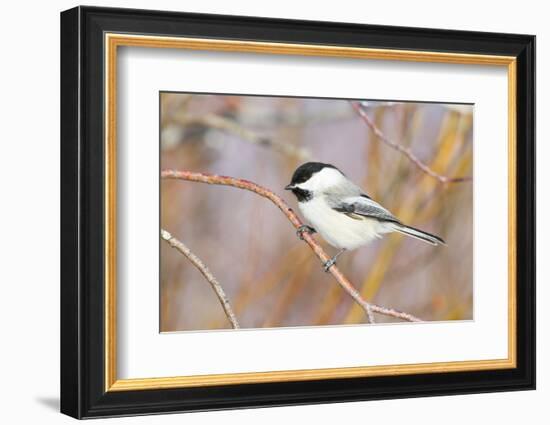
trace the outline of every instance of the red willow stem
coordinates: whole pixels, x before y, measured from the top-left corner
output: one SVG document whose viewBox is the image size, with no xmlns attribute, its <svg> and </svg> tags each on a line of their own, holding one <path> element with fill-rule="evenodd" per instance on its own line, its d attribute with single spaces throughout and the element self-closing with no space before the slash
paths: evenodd
<svg viewBox="0 0 550 425">
<path fill-rule="evenodd" d="M 161 229 L 161 236 L 169 245 L 177 250 L 187 258 L 200 272 L 209 283 L 214 291 L 231 325 L 235 329 L 239 329 L 240 326 L 226 294 L 219 282 L 200 258 L 196 255 L 182 242 L 170 234 L 167 230 Z"/>
<path fill-rule="evenodd" d="M 165 179 L 176 179 L 188 181 L 199 182 L 209 184 L 230 186 L 250 191 L 270 200 L 281 210 L 296 229 L 303 225 L 302 221 L 283 199 L 270 190 L 250 181 L 231 177 L 211 174 L 187 171 L 167 170 L 161 170 L 161 177 Z M 329 270 L 331 274 L 342 288 L 365 310 L 369 323 L 374 323 L 373 312 L 412 322 L 420 322 L 421 320 L 413 315 L 370 303 L 363 299 L 359 292 L 334 264 Z M 328 255 L 309 233 L 303 232 L 303 239 L 309 246 L 321 261 L 325 264 L 330 258 Z"/>
<path fill-rule="evenodd" d="M 406 156 L 415 166 L 425 173 L 443 183 L 457 183 L 461 182 L 472 181 L 472 177 L 470 176 L 452 178 L 439 174 L 434 171 L 426 164 L 419 159 L 410 149 L 387 138 L 383 132 L 376 125 L 367 114 L 360 102 L 350 102 L 352 106 L 358 114 L 379 140 Z"/>
</svg>

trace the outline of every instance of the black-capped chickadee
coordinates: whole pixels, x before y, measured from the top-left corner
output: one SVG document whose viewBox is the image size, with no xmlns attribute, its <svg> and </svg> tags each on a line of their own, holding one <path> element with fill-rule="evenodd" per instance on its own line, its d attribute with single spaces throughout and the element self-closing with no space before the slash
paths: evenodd
<svg viewBox="0 0 550 425">
<path fill-rule="evenodd" d="M 325 264 L 325 271 L 335 264 L 337 257 L 346 250 L 352 250 L 366 244 L 387 233 L 398 232 L 415 238 L 435 246 L 446 243 L 440 237 L 403 224 L 386 209 L 372 199 L 333 165 L 316 162 L 309 162 L 300 166 L 295 170 L 290 184 L 286 186 L 284 190 L 291 190 L 298 200 L 300 210 L 305 218 L 313 227 L 303 225 L 297 232 L 301 236 L 304 231 L 312 232 L 316 231 L 331 245 L 340 250 L 337 254 Z"/>
</svg>

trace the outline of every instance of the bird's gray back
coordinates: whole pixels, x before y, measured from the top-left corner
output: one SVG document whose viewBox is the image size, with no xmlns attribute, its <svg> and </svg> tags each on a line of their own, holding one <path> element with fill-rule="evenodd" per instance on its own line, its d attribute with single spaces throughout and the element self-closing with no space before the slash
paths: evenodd
<svg viewBox="0 0 550 425">
<path fill-rule="evenodd" d="M 337 203 L 341 200 L 348 197 L 359 196 L 363 195 L 363 191 L 359 187 L 349 180 L 341 181 L 338 185 L 332 186 L 323 190 L 322 193 L 328 203 L 332 206 Z"/>
</svg>

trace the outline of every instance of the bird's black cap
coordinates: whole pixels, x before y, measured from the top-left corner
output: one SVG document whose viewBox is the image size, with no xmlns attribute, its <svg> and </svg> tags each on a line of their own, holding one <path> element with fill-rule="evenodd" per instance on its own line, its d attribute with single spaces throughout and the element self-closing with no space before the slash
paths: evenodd
<svg viewBox="0 0 550 425">
<path fill-rule="evenodd" d="M 289 190 L 294 186 L 301 183 L 305 182 L 310 179 L 312 175 L 320 171 L 325 168 L 332 168 L 338 170 L 336 167 L 330 164 L 318 162 L 308 162 L 299 166 L 295 171 L 293 175 L 290 183 L 285 189 Z"/>
</svg>

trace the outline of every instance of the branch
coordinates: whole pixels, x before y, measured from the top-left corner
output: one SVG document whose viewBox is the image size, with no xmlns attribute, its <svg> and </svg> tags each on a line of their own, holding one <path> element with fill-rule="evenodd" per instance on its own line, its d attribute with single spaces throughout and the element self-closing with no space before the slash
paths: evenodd
<svg viewBox="0 0 550 425">
<path fill-rule="evenodd" d="M 269 147 L 284 154 L 300 160 L 308 160 L 311 156 L 307 149 L 297 147 L 288 143 L 277 141 L 260 135 L 240 125 L 235 121 L 213 114 L 207 114 L 198 116 L 180 115 L 174 117 L 175 121 L 182 125 L 187 126 L 195 124 L 216 129 L 220 131 L 234 135 L 245 141 L 261 146 Z"/>
<path fill-rule="evenodd" d="M 406 156 L 418 168 L 425 173 L 436 179 L 442 183 L 454 183 L 472 181 L 472 177 L 470 176 L 452 178 L 439 174 L 431 169 L 428 165 L 421 161 L 410 149 L 387 138 L 371 119 L 363 108 L 362 102 L 350 102 L 352 106 L 358 114 L 375 135 L 380 140 L 390 147 Z"/>
<path fill-rule="evenodd" d="M 240 327 L 223 288 L 204 263 L 194 254 L 190 250 L 185 244 L 175 238 L 168 232 L 162 229 L 161 230 L 161 237 L 171 245 L 174 248 L 187 257 L 190 261 L 202 274 L 210 284 L 215 292 L 229 321 L 234 329 L 238 329 Z"/>
<path fill-rule="evenodd" d="M 271 191 L 261 186 L 247 180 L 211 174 L 186 171 L 166 170 L 161 170 L 161 177 L 168 179 L 177 179 L 204 183 L 209 184 L 232 186 L 238 188 L 248 190 L 268 199 L 272 202 L 281 210 L 296 229 L 303 225 L 302 221 L 298 217 L 282 198 Z M 329 268 L 329 271 L 338 283 L 364 310 L 367 315 L 369 323 L 374 323 L 373 313 L 377 313 L 408 321 L 415 322 L 422 320 L 410 314 L 401 312 L 395 310 L 372 304 L 363 299 L 357 290 L 335 265 Z M 309 233 L 303 232 L 303 239 L 323 263 L 326 263 L 330 258 L 321 247 Z"/>
</svg>

